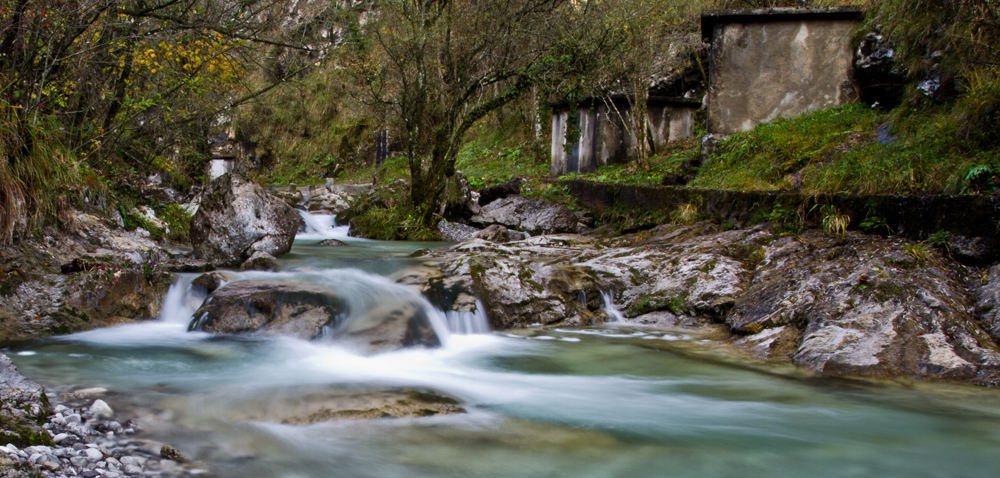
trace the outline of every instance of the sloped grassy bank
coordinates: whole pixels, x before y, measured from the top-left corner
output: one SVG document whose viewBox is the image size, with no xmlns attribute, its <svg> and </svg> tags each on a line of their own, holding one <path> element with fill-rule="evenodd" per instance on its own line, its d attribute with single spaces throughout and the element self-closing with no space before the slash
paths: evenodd
<svg viewBox="0 0 1000 478">
<path fill-rule="evenodd" d="M 601 183 L 579 180 L 567 180 L 559 182 L 582 205 L 591 209 L 607 222 L 616 222 L 626 229 L 642 229 L 669 222 L 689 222 L 708 219 L 717 221 L 725 227 L 734 228 L 765 222 L 776 223 L 789 232 L 799 232 L 808 227 L 825 228 L 833 232 L 849 229 L 884 235 L 899 235 L 940 247 L 962 263 L 973 265 L 985 265 L 996 261 L 999 252 L 997 239 L 1000 220 L 1000 197 L 981 195 L 886 195 L 812 194 L 784 191 L 739 191 L 663 186 L 644 186 Z"/>
</svg>

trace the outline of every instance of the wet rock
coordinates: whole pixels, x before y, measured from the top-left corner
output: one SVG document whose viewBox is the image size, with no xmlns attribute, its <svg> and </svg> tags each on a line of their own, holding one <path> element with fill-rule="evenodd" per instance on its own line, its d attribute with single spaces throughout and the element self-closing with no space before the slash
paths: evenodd
<svg viewBox="0 0 1000 478">
<path fill-rule="evenodd" d="M 189 460 L 178 450 L 170 445 L 163 445 L 160 451 L 160 456 L 166 459 L 178 462 L 186 462 Z"/>
<path fill-rule="evenodd" d="M 110 269 L 94 270 L 80 275 L 78 280 L 69 290 L 64 303 L 65 316 L 62 325 L 67 332 L 130 322 L 156 319 L 159 314 L 161 300 L 169 285 L 169 275 L 164 273 L 149 273 L 136 269 Z"/>
<path fill-rule="evenodd" d="M 211 294 L 227 283 L 232 281 L 236 277 L 231 274 L 224 272 L 211 272 L 200 275 L 192 281 L 192 286 L 202 288 L 206 294 Z"/>
<path fill-rule="evenodd" d="M 345 242 L 337 239 L 326 239 L 317 243 L 317 246 L 330 247 L 345 247 L 349 245 Z"/>
<path fill-rule="evenodd" d="M 437 347 L 442 344 L 434 329 L 427 311 L 420 303 L 414 301 L 403 303 L 388 303 L 376 307 L 365 314 L 346 323 L 335 331 L 334 341 L 363 354 L 374 354 L 414 346 Z"/>
<path fill-rule="evenodd" d="M 519 195 L 501 199 L 491 202 L 482 208 L 480 212 L 469 220 L 471 224 L 483 227 L 496 224 L 523 231 L 533 235 L 558 233 L 577 232 L 577 219 L 574 213 L 563 205 L 550 203 L 537 199 L 529 199 Z"/>
<path fill-rule="evenodd" d="M 52 445 L 51 434 L 38 423 L 51 413 L 48 398 L 41 386 L 20 374 L 6 355 L 0 353 L 0 443 L 13 445 L 20 448 L 36 445 Z"/>
<path fill-rule="evenodd" d="M 236 422 L 252 420 L 274 422 L 295 425 L 306 425 L 334 420 L 348 420 L 431 416 L 466 412 L 456 399 L 433 391 L 400 389 L 378 390 L 315 390 L 305 389 L 296 391 L 292 400 L 287 394 L 268 396 L 242 402 L 227 413 L 226 419 Z"/>
<path fill-rule="evenodd" d="M 94 402 L 90 408 L 90 412 L 95 416 L 100 417 L 109 417 L 113 416 L 113 411 L 107 403 L 99 399 L 94 401 Z"/>
<path fill-rule="evenodd" d="M 521 177 L 514 177 L 509 180 L 501 184 L 484 188 L 480 192 L 478 203 L 481 207 L 491 203 L 496 200 L 506 198 L 512 196 L 519 195 L 521 191 L 521 187 L 524 181 Z"/>
<path fill-rule="evenodd" d="M 509 230 L 505 226 L 495 224 L 484 229 L 476 233 L 474 237 L 491 242 L 500 243 L 511 242 L 511 235 Z"/>
<path fill-rule="evenodd" d="M 195 313 L 191 329 L 214 333 L 245 333 L 261 336 L 285 335 L 308 339 L 319 336 L 324 326 L 336 325 L 347 313 L 346 304 L 342 298 L 321 287 L 298 281 L 249 281 L 233 282 L 213 292 Z"/>
<path fill-rule="evenodd" d="M 280 200 L 266 193 L 261 187 L 230 172 L 211 182 L 202 195 L 202 204 L 192 220 L 190 236 L 196 257 L 219 266 L 236 266 L 247 260 L 253 253 L 258 251 L 277 256 L 290 250 L 301 219 L 296 211 Z"/>
<path fill-rule="evenodd" d="M 349 210 L 355 198 L 350 193 L 339 191 L 330 191 L 326 188 L 317 188 L 314 192 L 305 205 L 305 207 L 310 213 L 332 215 L 337 216 Z"/>
<path fill-rule="evenodd" d="M 480 230 L 477 228 L 460 223 L 443 220 L 438 223 L 437 228 L 445 241 L 452 242 L 461 242 L 469 239 L 475 236 Z"/>
<path fill-rule="evenodd" d="M 956 234 L 949 234 L 947 242 L 947 250 L 955 259 L 964 264 L 975 265 L 985 265 L 994 261 L 997 257 L 997 245 L 995 240 L 982 237 L 974 237 L 970 238 Z"/>
<path fill-rule="evenodd" d="M 270 254 L 262 251 L 255 251 L 249 258 L 240 265 L 240 271 L 274 271 L 279 269 L 280 265 L 276 258 Z"/>
<path fill-rule="evenodd" d="M 902 376 L 971 380 L 997 376 L 1000 357 L 988 335 L 971 320 L 969 300 L 964 287 L 960 266 L 937 254 L 925 259 L 908 254 L 905 240 L 848 234 L 843 240 L 816 233 L 809 233 L 797 238 L 783 238 L 770 245 L 750 287 L 738 300 L 726 322 L 736 331 L 753 335 L 766 334 L 760 339 L 747 338 L 753 348 L 763 347 L 763 356 L 788 356 L 790 346 L 768 341 L 778 328 L 801 333 L 801 339 L 792 355 L 792 361 L 818 372 L 841 376 L 889 377 Z"/>
</svg>

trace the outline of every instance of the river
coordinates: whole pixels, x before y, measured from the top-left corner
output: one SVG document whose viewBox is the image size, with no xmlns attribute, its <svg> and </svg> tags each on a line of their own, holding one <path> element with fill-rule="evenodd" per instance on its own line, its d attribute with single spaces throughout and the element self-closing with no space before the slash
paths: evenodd
<svg viewBox="0 0 1000 478">
<path fill-rule="evenodd" d="M 6 350 L 22 373 L 47 387 L 52 395 L 87 387 L 109 388 L 104 398 L 121 415 L 135 417 L 146 439 L 172 444 L 219 477 L 753 477 L 757 476 L 862 477 L 1000 477 L 1000 395 L 994 390 L 944 384 L 855 382 L 818 377 L 791 367 L 760 363 L 729 352 L 713 336 L 696 332 L 649 329 L 619 321 L 609 326 L 489 332 L 482 316 L 438 314 L 444 346 L 362 356 L 321 340 L 225 337 L 186 331 L 199 300 L 187 287 L 195 276 L 181 274 L 165 300 L 160 320 L 52 338 Z M 412 250 L 441 244 L 393 243 L 346 238 L 346 229 L 318 220 L 282 260 L 284 273 L 242 273 L 238 278 L 298 278 L 350 289 L 358 300 L 378 301 L 393 294 L 412 294 L 384 278 L 413 264 Z M 390 389 L 425 390 L 457 398 L 468 413 L 424 417 L 329 421 L 305 425 L 286 424 L 274 417 L 286 416 L 308 398 Z M 315 244 L 327 236 L 346 240 L 349 247 L 322 247 Z"/>
</svg>

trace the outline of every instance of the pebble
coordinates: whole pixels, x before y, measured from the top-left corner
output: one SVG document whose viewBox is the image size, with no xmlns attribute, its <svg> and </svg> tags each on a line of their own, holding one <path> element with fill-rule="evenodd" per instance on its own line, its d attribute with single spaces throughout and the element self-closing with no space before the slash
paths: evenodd
<svg viewBox="0 0 1000 478">
<path fill-rule="evenodd" d="M 90 412 L 95 416 L 100 417 L 111 417 L 113 414 L 113 410 L 107 403 L 99 399 L 95 400 L 90 408 Z"/>
<path fill-rule="evenodd" d="M 43 426 L 52 436 L 54 446 L 32 446 L 21 449 L 12 444 L 0 445 L 0 452 L 9 456 L 27 469 L 33 470 L 31 476 L 50 478 L 131 478 L 190 476 L 196 472 L 171 460 L 186 461 L 185 457 L 174 448 L 167 445 L 154 450 L 145 450 L 148 442 L 125 437 L 142 431 L 132 419 L 122 423 L 111 419 L 113 411 L 107 403 L 98 398 L 90 406 L 74 409 L 61 404 L 53 406 L 53 413 Z M 169 459 L 161 460 L 159 454 L 164 448 Z"/>
</svg>

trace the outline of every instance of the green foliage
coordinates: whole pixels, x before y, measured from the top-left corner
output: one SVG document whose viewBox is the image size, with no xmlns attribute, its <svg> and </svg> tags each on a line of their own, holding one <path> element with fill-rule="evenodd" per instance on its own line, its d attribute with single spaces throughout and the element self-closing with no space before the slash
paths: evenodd
<svg viewBox="0 0 1000 478">
<path fill-rule="evenodd" d="M 351 220 L 352 231 L 363 237 L 374 239 L 389 240 L 427 241 L 438 241 L 442 240 L 440 233 L 435 229 L 422 225 L 416 212 L 412 207 L 402 207 L 393 206 L 386 208 L 369 208 L 360 215 L 355 217 Z"/>
<path fill-rule="evenodd" d="M 821 224 L 823 230 L 829 234 L 838 235 L 843 235 L 850 224 L 851 218 L 849 215 L 842 213 L 834 206 L 830 205 L 822 205 L 820 208 L 820 213 L 822 216 Z"/>
<path fill-rule="evenodd" d="M 780 204 L 774 204 L 771 210 L 767 211 L 759 209 L 753 214 L 752 221 L 756 223 L 773 223 L 785 232 L 796 234 L 800 232 L 804 229 L 804 224 L 802 220 L 796 212 Z"/>
<path fill-rule="evenodd" d="M 79 192 L 86 187 L 85 178 L 91 174 L 86 167 L 79 164 L 75 156 L 61 141 L 58 124 L 50 122 L 33 122 L 24 117 L 20 109 L 5 102 L 0 97 L 0 244 L 5 244 L 25 235 L 35 228 L 56 221 L 60 211 L 66 209 L 75 192 Z M 93 188 L 100 189 L 103 185 L 94 181 Z"/>
<path fill-rule="evenodd" d="M 161 204 L 163 203 L 152 206 L 158 218 L 166 223 L 169 233 L 166 234 L 166 238 L 176 242 L 185 243 L 189 241 L 189 232 L 192 216 L 187 210 L 176 204 Z"/>
<path fill-rule="evenodd" d="M 742 190 L 797 190 L 809 193 L 897 194 L 905 193 L 955 193 L 965 189 L 970 180 L 978 178 L 969 174 L 975 166 L 1000 168 L 1000 149 L 981 150 L 973 148 L 957 134 L 960 123 L 955 109 L 948 106 L 930 106 L 917 109 L 901 107 L 890 114 L 878 112 L 857 103 L 797 117 L 778 120 L 732 136 L 721 143 L 717 154 L 708 160 L 690 186 Z M 890 138 L 886 143 L 878 141 L 878 128 L 889 131 Z"/>
<path fill-rule="evenodd" d="M 923 264 L 929 261 L 932 256 L 931 248 L 924 242 L 916 242 L 918 243 L 909 244 L 904 246 L 904 252 L 914 259 L 919 264 Z"/>
</svg>

